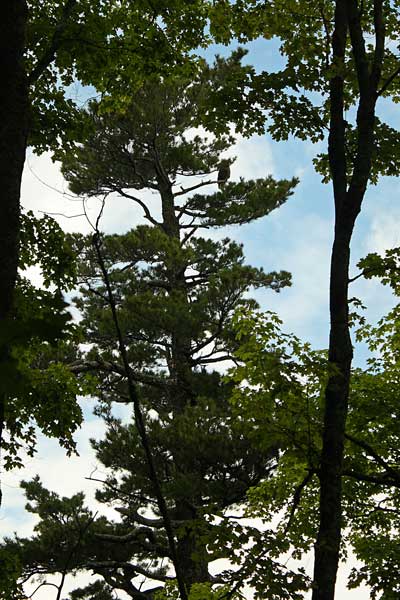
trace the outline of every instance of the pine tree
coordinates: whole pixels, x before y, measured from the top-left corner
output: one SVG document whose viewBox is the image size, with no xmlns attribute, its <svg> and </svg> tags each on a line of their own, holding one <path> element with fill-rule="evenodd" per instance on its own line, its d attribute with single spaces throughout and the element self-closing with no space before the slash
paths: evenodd
<svg viewBox="0 0 400 600">
<path fill-rule="evenodd" d="M 242 246 L 227 238 L 219 240 L 200 237 L 199 230 L 246 223 L 262 217 L 285 202 L 296 184 L 295 179 L 276 181 L 270 176 L 263 179 L 228 181 L 217 189 L 217 173 L 222 160 L 233 163 L 222 156 L 235 141 L 229 136 L 198 135 L 193 128 L 199 124 L 200 108 L 206 93 L 205 83 L 177 80 L 169 81 L 154 80 L 132 95 L 131 104 L 119 113 L 100 114 L 94 102 L 87 113 L 90 132 L 85 143 L 64 155 L 63 171 L 72 191 L 80 195 L 104 197 L 114 192 L 139 204 L 149 225 L 139 225 L 122 235 L 75 236 L 75 248 L 81 253 L 80 274 L 82 285 L 76 304 L 82 315 L 81 327 L 90 350 L 83 352 L 70 367 L 77 374 L 90 371 L 98 375 L 98 412 L 108 423 L 105 439 L 92 442 L 98 458 L 109 474 L 96 496 L 100 502 L 112 504 L 122 517 L 114 523 L 93 520 L 84 535 L 95 537 L 96 543 L 81 544 L 66 569 L 61 563 L 56 570 L 90 569 L 102 576 L 108 586 L 126 591 L 134 599 L 152 598 L 153 591 L 140 591 L 134 578 L 141 574 L 154 581 L 166 581 L 171 552 L 140 432 L 135 421 L 127 423 L 113 415 L 114 403 L 129 404 L 131 397 L 115 325 L 119 329 L 143 418 L 146 435 L 176 543 L 176 557 L 188 591 L 193 584 L 223 582 L 211 576 L 207 565 L 217 558 L 232 558 L 256 531 L 239 527 L 237 522 L 223 518 L 228 509 L 245 503 L 247 490 L 269 476 L 278 458 L 279 439 L 272 437 L 260 452 L 242 432 L 240 420 L 233 416 L 229 401 L 230 387 L 221 374 L 237 343 L 230 322 L 237 307 L 255 307 L 257 303 L 246 295 L 250 288 L 266 287 L 278 292 L 291 281 L 289 272 L 271 272 L 245 265 Z M 100 598 L 106 588 L 101 587 L 98 597 L 90 590 L 76 597 Z M 140 196 L 143 190 L 151 190 L 155 196 L 149 201 Z M 30 497 L 40 504 L 38 494 Z M 205 188 L 219 191 L 202 193 Z"/>
</svg>

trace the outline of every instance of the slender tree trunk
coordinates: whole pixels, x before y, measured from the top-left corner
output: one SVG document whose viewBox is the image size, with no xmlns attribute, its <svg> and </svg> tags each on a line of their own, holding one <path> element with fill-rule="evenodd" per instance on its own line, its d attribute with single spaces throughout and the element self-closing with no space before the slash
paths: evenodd
<svg viewBox="0 0 400 600">
<path fill-rule="evenodd" d="M 337 74 L 331 81 L 330 93 L 331 109 L 330 131 L 328 149 L 335 203 L 335 231 L 331 262 L 330 283 L 330 315 L 331 321 L 329 347 L 330 376 L 325 391 L 325 406 L 323 440 L 320 469 L 320 523 L 316 545 L 312 600 L 334 600 L 342 527 L 342 470 L 351 367 L 353 354 L 348 321 L 348 294 L 350 247 L 353 229 L 362 204 L 370 173 L 374 141 L 375 108 L 384 46 L 384 32 L 382 10 L 382 0 L 374 0 L 375 54 L 371 65 L 367 57 L 357 2 L 353 0 L 336 0 L 335 27 L 332 43 L 334 65 L 338 68 Z M 359 88 L 359 102 L 357 116 L 357 154 L 352 166 L 352 176 L 348 185 L 345 145 L 344 96 L 344 72 L 342 68 L 348 30 L 350 35 Z"/>
<path fill-rule="evenodd" d="M 330 314 L 331 324 L 329 346 L 329 364 L 333 371 L 328 381 L 325 393 L 325 407 L 322 454 L 320 468 L 320 525 L 315 550 L 314 581 L 313 600 L 333 600 L 334 594 L 341 536 L 341 475 L 347 407 L 352 348 L 348 324 L 348 272 L 349 268 L 351 231 L 344 235 L 341 213 L 346 201 L 347 183 L 345 145 L 345 131 L 343 98 L 344 82 L 340 69 L 344 63 L 347 32 L 347 20 L 344 0 L 338 0 L 336 4 L 335 19 L 335 27 L 332 40 L 333 52 L 333 61 L 340 73 L 330 81 L 330 90 L 331 110 L 328 149 L 335 201 L 335 233 L 331 259 L 330 282 Z"/>
<path fill-rule="evenodd" d="M 10 314 L 17 272 L 20 210 L 20 187 L 27 141 L 29 104 L 26 76 L 23 63 L 27 17 L 27 10 L 25 0 L 3 0 L 0 9 L 0 74 L 1 78 L 0 97 L 0 325 Z"/>
<path fill-rule="evenodd" d="M 76 4 L 76 0 L 66 0 L 59 23 L 54 31 L 48 47 L 43 56 L 39 58 L 34 70 L 28 77 L 25 69 L 24 60 L 28 14 L 26 0 L 1 0 L 0 7 L 0 182 L 0 367 L 8 360 L 9 350 L 2 336 L 6 320 L 12 317 L 13 298 L 17 275 L 19 256 L 20 210 L 20 190 L 28 137 L 30 116 L 29 85 L 35 83 L 54 59 L 58 48 L 62 42 L 62 34 Z M 0 384 L 0 450 L 2 444 L 5 413 L 6 394 Z"/>
<path fill-rule="evenodd" d="M 27 19 L 27 9 L 25 0 L 3 0 L 0 9 L 0 175 L 0 366 L 7 361 L 9 352 L 3 335 L 5 324 L 12 314 L 13 297 L 17 275 L 20 225 L 20 187 L 26 149 L 28 125 L 28 113 L 29 109 L 27 80 L 23 62 Z M 0 387 L 0 449 L 3 435 L 5 413 L 6 391 Z M 0 490 L 0 505 L 3 498 Z"/>
<path fill-rule="evenodd" d="M 38 80 L 53 61 L 57 51 L 62 43 L 62 35 L 70 20 L 78 0 L 66 0 L 60 18 L 49 41 L 48 47 L 38 59 L 35 67 L 28 77 L 24 65 L 24 57 L 28 16 L 26 0 L 2 0 L 0 4 L 0 75 L 1 79 L 0 94 L 0 328 L 3 320 L 8 317 L 11 309 L 17 273 L 18 261 L 20 218 L 20 188 L 29 131 L 29 118 L 30 106 L 28 88 Z"/>
</svg>

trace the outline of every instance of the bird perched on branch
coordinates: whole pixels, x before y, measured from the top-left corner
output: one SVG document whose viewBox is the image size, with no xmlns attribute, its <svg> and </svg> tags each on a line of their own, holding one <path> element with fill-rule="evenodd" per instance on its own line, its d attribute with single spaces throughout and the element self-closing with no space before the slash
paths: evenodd
<svg viewBox="0 0 400 600">
<path fill-rule="evenodd" d="M 230 164 L 229 160 L 225 159 L 223 159 L 220 163 L 218 174 L 218 181 L 217 179 L 219 189 L 222 189 L 226 183 L 230 176 Z"/>
</svg>

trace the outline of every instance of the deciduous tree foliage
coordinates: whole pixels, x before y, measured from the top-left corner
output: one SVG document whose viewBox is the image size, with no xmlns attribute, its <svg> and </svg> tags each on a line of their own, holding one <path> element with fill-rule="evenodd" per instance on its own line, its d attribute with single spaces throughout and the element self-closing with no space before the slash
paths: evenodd
<svg viewBox="0 0 400 600">
<path fill-rule="evenodd" d="M 75 446 L 71 435 L 81 421 L 81 412 L 76 402 L 76 394 L 84 390 L 60 360 L 64 353 L 61 349 L 65 343 L 79 343 L 77 332 L 71 321 L 62 292 L 72 288 L 76 283 L 76 271 L 72 251 L 62 231 L 52 218 L 37 219 L 29 212 L 21 217 L 21 233 L 22 249 L 20 255 L 20 272 L 14 298 L 14 317 L 3 321 L 2 331 L 3 341 L 9 349 L 8 361 L 1 365 L 1 380 L 3 403 L 2 425 L 4 429 L 3 444 L 3 455 L 4 465 L 7 469 L 22 465 L 19 449 L 24 446 L 30 454 L 34 451 L 36 436 L 34 430 L 35 423 L 48 435 L 58 437 L 63 445 L 70 450 Z M 26 270 L 31 266 L 39 267 L 43 278 L 43 287 L 39 289 L 33 285 L 26 275 Z"/>
<path fill-rule="evenodd" d="M 266 37 L 278 36 L 281 40 L 281 51 L 287 60 L 285 68 L 276 73 L 258 73 L 247 67 L 236 71 L 228 88 L 218 85 L 208 117 L 212 123 L 220 113 L 222 130 L 232 114 L 242 120 L 244 130 L 264 127 L 266 110 L 271 118 L 266 127 L 275 139 L 287 139 L 289 134 L 314 141 L 323 139 L 328 130 L 328 151 L 326 155 L 316 157 L 315 164 L 326 180 L 332 179 L 335 210 L 335 228 L 330 277 L 330 317 L 329 360 L 332 373 L 326 384 L 324 438 L 319 472 L 320 486 L 320 526 L 316 542 L 313 600 L 333 600 L 339 554 L 342 524 L 341 493 L 343 457 L 351 367 L 353 353 L 349 330 L 348 296 L 350 249 L 352 234 L 369 181 L 376 182 L 380 174 L 398 175 L 398 153 L 393 150 L 398 141 L 398 132 L 376 116 L 376 106 L 381 97 L 389 96 L 398 101 L 400 68 L 398 64 L 399 2 L 342 0 L 312 4 L 299 0 L 288 2 L 217 3 L 215 9 L 217 16 L 211 30 L 217 39 L 227 44 L 233 33 L 245 40 L 262 35 Z"/>
<path fill-rule="evenodd" d="M 234 413 L 242 418 L 247 432 L 260 446 L 274 433 L 281 439 L 279 463 L 270 478 L 250 491 L 252 514 L 267 518 L 275 511 L 284 511 L 281 525 L 277 533 L 289 541 L 295 558 L 312 548 L 318 527 L 317 480 L 322 443 L 324 387 L 329 376 L 329 364 L 325 353 L 311 351 L 310 347 L 295 337 L 282 332 L 280 320 L 275 315 L 266 313 L 239 311 L 235 317 L 234 324 L 240 344 L 235 353 L 239 363 L 229 372 L 229 379 L 236 383 L 233 391 Z M 367 344 L 371 353 L 366 368 L 352 369 L 349 396 L 349 411 L 346 429 L 343 468 L 343 515 L 344 541 L 342 559 L 346 560 L 350 548 L 361 562 L 361 566 L 353 569 L 348 582 L 350 589 L 363 583 L 369 584 L 372 598 L 395 598 L 398 593 L 396 574 L 400 564 L 397 544 L 399 521 L 399 444 L 398 411 L 399 344 L 398 329 L 399 307 L 395 308 L 375 326 L 368 325 L 363 316 L 352 313 L 356 339 Z M 398 294 L 398 270 L 399 248 L 387 252 L 385 257 L 371 255 L 360 261 L 361 275 L 368 277 L 378 276 Z"/>
</svg>

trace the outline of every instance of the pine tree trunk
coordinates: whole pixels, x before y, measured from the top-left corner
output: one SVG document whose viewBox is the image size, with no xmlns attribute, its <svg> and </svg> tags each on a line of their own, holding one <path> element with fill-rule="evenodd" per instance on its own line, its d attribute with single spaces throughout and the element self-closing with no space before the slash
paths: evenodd
<svg viewBox="0 0 400 600">
<path fill-rule="evenodd" d="M 205 548 L 200 548 L 190 529 L 190 522 L 197 518 L 196 510 L 183 500 L 176 503 L 174 514 L 175 520 L 188 522 L 184 534 L 177 539 L 177 551 L 178 559 L 185 581 L 186 588 L 189 592 L 191 587 L 194 583 L 206 582 L 210 580 L 207 561 L 201 560 L 199 556 L 206 553 Z M 171 357 L 169 369 L 171 377 L 175 383 L 174 401 L 176 414 L 181 413 L 187 406 L 195 403 L 195 396 L 191 383 L 192 368 L 189 360 L 191 344 L 191 340 L 185 331 L 185 323 L 182 330 L 173 331 L 171 338 Z M 163 227 L 168 236 L 180 242 L 180 228 L 179 221 L 175 213 L 175 201 L 171 186 L 160 183 L 160 188 L 162 203 Z M 176 264 L 176 268 L 172 269 L 169 275 L 170 295 L 174 295 L 178 302 L 182 304 L 183 310 L 188 304 L 188 297 L 185 276 L 185 265 Z M 183 471 L 186 466 L 179 464 L 179 469 Z M 183 313 L 182 319 L 186 318 Z"/>
</svg>

